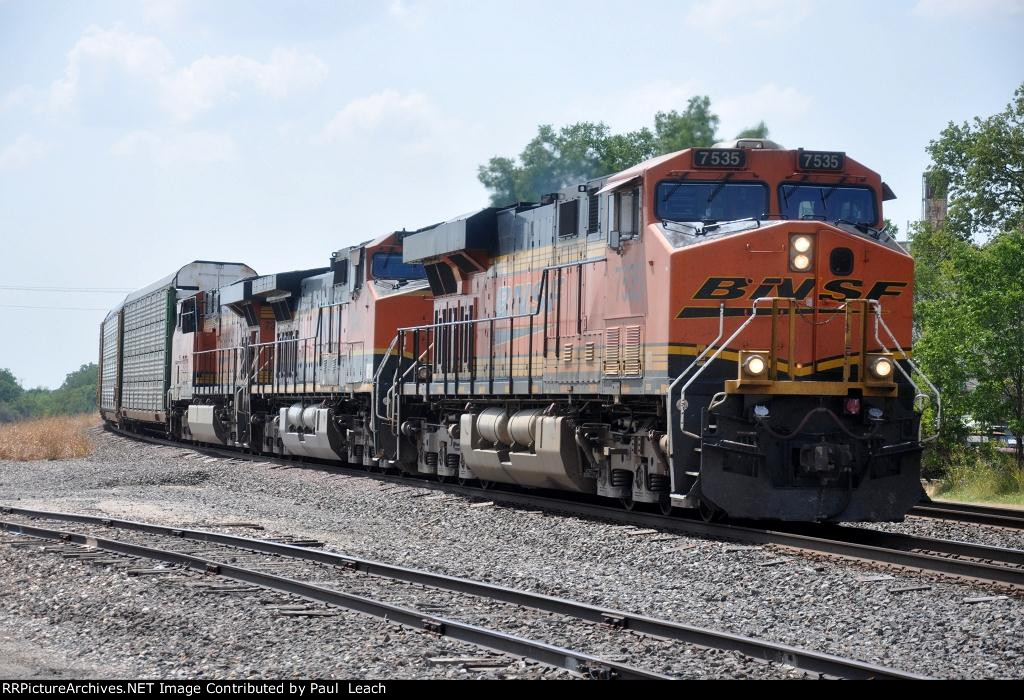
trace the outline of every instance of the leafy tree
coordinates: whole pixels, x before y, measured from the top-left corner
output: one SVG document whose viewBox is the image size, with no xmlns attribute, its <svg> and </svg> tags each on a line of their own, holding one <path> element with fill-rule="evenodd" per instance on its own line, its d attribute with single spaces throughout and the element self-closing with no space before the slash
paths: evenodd
<svg viewBox="0 0 1024 700">
<path fill-rule="evenodd" d="M 947 458 L 956 445 L 963 444 L 967 433 L 965 418 L 972 414 L 970 391 L 971 371 L 968 360 L 976 355 L 977 349 L 972 342 L 972 319 L 962 312 L 966 303 L 963 279 L 963 261 L 970 253 L 971 245 L 943 228 L 933 228 L 925 224 L 916 224 L 911 234 L 911 252 L 915 259 L 915 330 L 914 355 L 921 367 L 942 392 L 943 420 L 939 430 L 940 458 Z"/>
<path fill-rule="evenodd" d="M 604 142 L 608 136 L 608 126 L 598 123 L 580 122 L 556 130 L 550 125 L 539 126 L 537 134 L 526 146 L 520 155 L 520 166 L 506 158 L 492 158 L 488 165 L 480 168 L 479 179 L 494 192 L 492 200 L 507 203 L 535 198 L 541 194 L 554 191 L 572 182 L 587 178 L 589 173 L 599 169 L 602 159 Z"/>
<path fill-rule="evenodd" d="M 656 145 L 656 137 L 647 127 L 620 135 L 611 135 L 607 137 L 602 145 L 603 156 L 600 165 L 600 173 L 612 173 L 624 170 L 650 157 L 658 152 Z"/>
<path fill-rule="evenodd" d="M 951 230 L 964 237 L 979 235 L 983 237 L 1024 226 L 1024 83 L 1016 91 L 1013 101 L 1001 112 L 988 118 L 979 118 L 957 125 L 950 122 L 938 139 L 930 142 L 927 150 L 935 164 L 929 175 L 932 184 L 940 190 L 947 188 L 950 199 L 948 218 Z"/>
<path fill-rule="evenodd" d="M 681 113 L 674 110 L 669 112 L 658 112 L 655 116 L 655 129 L 657 154 L 667 153 L 686 148 L 711 146 L 716 140 L 715 134 L 719 123 L 719 117 L 711 112 L 710 98 L 706 96 L 696 96 L 689 99 L 686 109 Z"/>
<path fill-rule="evenodd" d="M 0 423 L 30 418 L 88 412 L 96 410 L 96 396 L 98 377 L 98 369 L 96 364 L 90 363 L 68 374 L 60 387 L 54 390 L 39 388 L 24 390 L 9 370 L 0 370 Z"/>
<path fill-rule="evenodd" d="M 925 370 L 943 390 L 945 415 L 942 442 L 947 452 L 964 438 L 968 418 L 986 425 L 1007 425 L 1019 438 L 1024 437 L 1024 222 L 1024 84 L 1015 92 L 1015 102 L 997 115 L 958 126 L 950 124 L 928 148 L 935 164 L 928 174 L 937 189 L 948 185 L 949 217 L 940 227 L 918 223 L 913 232 L 911 246 L 916 259 L 915 352 Z M 1024 466 L 1024 440 L 1018 439 L 1017 462 Z"/>
<path fill-rule="evenodd" d="M 764 121 L 762 120 L 757 125 L 745 129 L 737 135 L 736 139 L 747 138 L 756 138 L 765 139 L 769 137 L 769 131 Z"/>
<path fill-rule="evenodd" d="M 98 366 L 94 363 L 82 364 L 79 369 L 68 374 L 60 388 L 62 390 L 71 390 L 85 387 L 95 389 L 97 385 L 98 377 Z"/>
<path fill-rule="evenodd" d="M 490 192 L 491 204 L 498 206 L 521 201 L 535 201 L 542 195 L 591 178 L 620 171 L 654 156 L 690 147 L 709 146 L 715 142 L 719 119 L 711 110 L 710 98 L 696 95 L 689 100 L 683 111 L 656 112 L 653 131 L 647 127 L 621 134 L 612 134 L 605 123 L 580 122 L 557 129 L 551 125 L 540 125 L 535 137 L 529 141 L 517 159 L 499 156 L 494 157 L 478 169 L 478 178 Z M 746 137 L 767 137 L 768 130 L 763 121 L 755 127 L 746 130 L 740 135 Z"/>
<path fill-rule="evenodd" d="M 985 244 L 977 245 L 948 230 L 921 227 L 915 236 L 912 249 L 917 257 L 918 283 L 917 313 L 920 335 L 915 345 L 915 352 L 929 375 L 943 388 L 945 416 L 942 428 L 946 447 L 962 441 L 966 431 L 965 420 L 968 416 L 985 425 L 1007 425 L 1014 434 L 1024 437 L 1024 275 L 1024 231 L 1017 230 L 998 234 Z M 1017 458 L 1024 465 L 1024 447 L 1018 439 Z"/>
<path fill-rule="evenodd" d="M 24 391 L 13 374 L 9 369 L 0 369 L 0 403 L 9 403 L 17 399 Z"/>
</svg>

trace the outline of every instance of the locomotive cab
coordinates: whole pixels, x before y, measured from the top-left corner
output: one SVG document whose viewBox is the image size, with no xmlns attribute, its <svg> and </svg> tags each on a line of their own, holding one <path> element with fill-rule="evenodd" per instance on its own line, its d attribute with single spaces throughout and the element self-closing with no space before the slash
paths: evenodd
<svg viewBox="0 0 1024 700">
<path fill-rule="evenodd" d="M 913 261 L 884 230 L 880 202 L 891 194 L 875 174 L 836 152 L 724 149 L 692 149 L 690 168 L 679 168 L 681 156 L 645 177 L 652 195 L 647 203 L 651 231 L 669 248 L 671 319 L 669 323 L 670 378 L 666 412 L 670 417 L 673 502 L 739 518 L 815 521 L 900 519 L 920 498 L 920 406 L 927 395 L 939 400 L 934 388 L 913 374 L 909 351 L 911 341 Z"/>
</svg>

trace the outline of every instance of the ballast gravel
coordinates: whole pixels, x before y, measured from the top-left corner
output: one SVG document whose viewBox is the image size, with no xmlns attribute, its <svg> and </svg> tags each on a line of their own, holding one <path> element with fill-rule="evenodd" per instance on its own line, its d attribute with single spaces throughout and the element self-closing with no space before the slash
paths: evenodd
<svg viewBox="0 0 1024 700">
<path fill-rule="evenodd" d="M 206 589 L 202 576 L 172 569 L 165 575 L 130 576 L 122 566 L 88 564 L 45 551 L 43 545 L 11 547 L 0 541 L 0 582 L 8 593 L 0 601 L 1 638 L 16 649 L 27 643 L 41 660 L 56 654 L 74 659 L 73 677 L 278 679 L 283 678 L 417 678 L 449 679 L 463 677 L 516 678 L 568 677 L 564 672 L 506 657 L 482 653 L 479 648 L 445 638 L 428 635 L 367 616 L 323 606 L 303 605 L 301 600 L 266 591 L 234 593 Z M 469 668 L 446 659 L 493 659 L 494 666 Z M 285 615 L 273 606 L 311 609 L 309 616 Z M 22 660 L 23 668 L 34 662 Z"/>
<path fill-rule="evenodd" d="M 699 538 L 636 531 L 626 526 L 494 504 L 484 506 L 459 496 L 354 475 L 201 456 L 187 448 L 159 447 L 100 432 L 95 453 L 84 459 L 27 463 L 0 462 L 0 502 L 30 508 L 89 513 L 261 537 L 292 536 L 324 540 L 330 549 L 362 557 L 496 583 L 756 637 L 938 677 L 977 678 L 1024 678 L 1024 599 L 1011 595 L 973 604 L 964 601 L 994 595 L 990 589 L 959 582 Z M 237 622 L 259 628 L 213 666 L 203 667 L 200 642 L 218 636 L 193 624 L 184 634 L 133 632 L 126 627 L 84 644 L 71 643 L 54 628 L 72 622 L 53 618 L 60 606 L 46 593 L 64 585 L 73 597 L 92 587 L 74 576 L 112 576 L 103 586 L 119 592 L 138 611 L 138 586 L 154 587 L 145 594 L 160 596 L 142 617 L 153 628 L 153 617 L 189 615 L 207 605 L 231 603 L 205 595 L 198 602 L 156 581 L 138 581 L 113 572 L 101 574 L 80 563 L 29 555 L 4 545 L 3 557 L 16 557 L 0 576 L 20 578 L 28 593 L 0 597 L 0 639 L 24 632 L 59 648 L 77 663 L 91 663 L 90 653 L 105 661 L 109 674 L 169 676 L 181 667 L 184 678 L 200 674 L 222 677 L 324 676 L 333 672 L 339 677 L 479 677 L 483 672 L 408 661 L 433 656 L 479 656 L 479 648 L 438 652 L 438 641 L 390 624 L 382 631 L 371 618 L 343 612 L 336 617 L 285 619 L 248 615 Z M 690 648 L 683 654 L 693 677 L 742 677 L 752 674 L 747 658 Z M 941 524 L 943 537 L 1021 548 L 1022 534 L 967 524 Z M 504 668 L 509 677 L 537 677 L 543 667 Z M 899 531 L 920 526 L 910 519 L 905 524 L 875 526 Z M 91 630 L 95 619 L 83 614 L 76 629 Z M 265 528 L 259 532 L 234 526 L 253 522 Z M 285 625 L 296 625 L 294 636 L 281 635 Z M 147 663 L 130 650 L 148 649 Z M 332 654 L 315 651 L 330 639 Z M 289 640 L 265 644 L 267 638 Z"/>
</svg>

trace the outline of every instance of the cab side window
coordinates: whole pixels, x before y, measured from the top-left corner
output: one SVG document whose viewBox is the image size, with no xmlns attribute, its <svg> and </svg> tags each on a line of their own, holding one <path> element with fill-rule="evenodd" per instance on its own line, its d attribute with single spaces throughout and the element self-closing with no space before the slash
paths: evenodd
<svg viewBox="0 0 1024 700">
<path fill-rule="evenodd" d="M 196 310 L 196 301 L 194 297 L 183 300 L 179 316 L 179 327 L 183 333 L 194 333 L 197 327 Z"/>
</svg>

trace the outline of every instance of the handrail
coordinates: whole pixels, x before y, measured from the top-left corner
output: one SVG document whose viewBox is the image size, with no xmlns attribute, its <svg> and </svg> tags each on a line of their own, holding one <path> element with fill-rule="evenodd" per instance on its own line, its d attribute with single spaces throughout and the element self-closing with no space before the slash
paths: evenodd
<svg viewBox="0 0 1024 700">
<path fill-rule="evenodd" d="M 880 325 L 884 329 L 895 349 L 902 355 L 904 359 L 928 386 L 935 398 L 936 411 L 935 422 L 935 434 L 929 437 L 919 441 L 923 443 L 930 443 L 937 439 L 941 425 L 942 405 L 941 394 L 931 381 L 913 361 L 905 350 L 901 347 L 882 317 L 881 303 L 876 300 L 869 300 L 875 311 L 875 340 L 885 353 L 890 353 L 884 342 L 880 339 L 878 331 Z M 931 398 L 922 392 L 909 374 L 896 362 L 896 367 L 904 377 L 914 388 L 916 392 L 915 400 L 919 397 Z"/>
<path fill-rule="evenodd" d="M 670 461 L 673 453 L 673 444 L 671 424 L 670 420 L 672 413 L 672 396 L 676 387 L 694 367 L 698 365 L 716 343 L 720 340 L 724 333 L 725 303 L 720 303 L 719 334 L 705 348 L 670 384 L 666 396 L 666 412 L 668 431 L 668 453 Z M 683 430 L 683 407 L 680 405 L 680 429 Z M 674 482 L 674 470 L 670 470 L 670 479 Z M 674 492 L 674 483 L 670 486 Z"/>
<path fill-rule="evenodd" d="M 607 261 L 607 257 L 596 257 L 559 264 L 546 266 L 540 270 L 541 274 L 540 287 L 532 309 L 527 312 L 495 317 L 483 317 L 472 319 L 463 319 L 403 327 L 399 327 L 384 354 L 388 358 L 392 353 L 401 336 L 408 332 L 435 331 L 440 328 L 462 326 L 472 326 L 485 323 L 491 324 L 502 321 L 513 321 L 517 319 L 536 317 L 545 307 L 544 299 L 550 271 L 566 269 Z M 374 374 L 371 395 L 373 415 L 382 420 L 391 421 L 390 417 L 380 415 L 377 409 L 377 396 L 380 391 L 379 387 L 380 379 L 386 360 L 381 362 Z M 376 447 L 377 431 L 371 420 L 371 432 L 373 432 Z M 398 396 L 391 388 L 389 395 Z"/>
<path fill-rule="evenodd" d="M 280 339 L 227 347 L 191 351 L 193 375 L 200 371 L 197 359 L 201 356 L 225 356 L 229 354 L 236 360 L 247 350 L 254 353 L 253 367 L 243 367 L 242 361 L 235 362 L 231 368 L 226 370 L 218 366 L 212 370 L 218 379 L 216 386 L 234 391 L 242 382 L 255 383 L 260 373 L 269 369 L 274 373 L 275 387 L 277 381 L 276 372 L 270 366 L 277 354 L 263 358 L 261 365 L 260 355 L 264 347 L 276 348 L 288 344 L 294 344 L 297 348 L 299 343 L 303 344 L 303 361 L 308 362 L 309 342 L 319 340 L 320 336 L 307 336 L 299 338 Z M 314 373 L 313 382 L 315 390 L 316 382 L 316 367 L 318 360 L 318 348 L 314 345 L 313 350 Z M 224 383 L 218 380 L 225 375 L 230 378 L 230 382 Z M 195 376 L 193 376 L 193 392 L 196 390 Z M 240 376 L 241 371 L 245 372 L 244 377 Z M 296 364 L 298 361 L 298 353 L 296 353 Z"/>
<path fill-rule="evenodd" d="M 882 306 L 879 300 L 850 300 L 838 306 L 835 311 L 845 310 L 855 303 L 865 303 L 875 311 L 875 341 L 884 352 L 892 354 L 879 336 L 879 326 L 883 329 L 897 351 L 928 386 L 935 398 L 936 406 L 936 434 L 919 442 L 927 443 L 936 439 L 941 420 L 941 395 L 939 391 L 902 348 L 882 317 Z M 686 382 L 680 390 L 680 397 L 676 405 L 679 412 L 679 429 L 685 435 L 700 440 L 701 436 L 686 431 L 684 423 L 686 404 L 685 396 L 688 389 L 705 370 L 758 316 L 758 307 L 763 303 L 790 300 L 778 297 L 759 297 L 752 302 L 750 315 L 713 353 Z M 719 334 L 700 355 L 696 357 L 670 385 L 666 399 L 667 415 L 670 427 L 673 408 L 672 395 L 677 384 L 695 367 L 701 362 L 708 352 L 722 337 L 724 329 L 724 304 L 720 305 Z M 915 400 L 919 397 L 928 398 L 899 363 L 895 362 L 896 367 L 916 392 Z M 672 430 L 669 428 L 669 460 L 673 459 L 672 440 Z"/>
<path fill-rule="evenodd" d="M 700 440 L 700 436 L 687 432 L 684 427 L 684 414 L 686 406 L 685 397 L 686 391 L 705 370 L 750 324 L 758 316 L 757 309 L 760 303 L 780 299 L 777 297 L 759 297 L 752 302 L 750 315 L 722 345 L 718 347 L 712 355 L 683 386 L 680 391 L 679 407 L 680 413 L 680 430 L 685 434 Z M 724 319 L 724 304 L 721 313 Z"/>
<path fill-rule="evenodd" d="M 405 377 L 416 368 L 418 363 L 433 349 L 435 343 L 431 342 L 428 346 L 408 368 L 404 371 L 398 379 L 403 381 Z M 397 383 L 395 384 L 388 390 L 388 396 L 393 396 L 396 390 Z M 391 421 L 397 422 L 392 416 L 380 416 L 378 413 L 378 417 Z"/>
</svg>

